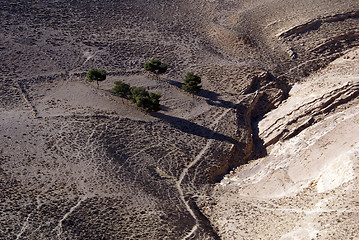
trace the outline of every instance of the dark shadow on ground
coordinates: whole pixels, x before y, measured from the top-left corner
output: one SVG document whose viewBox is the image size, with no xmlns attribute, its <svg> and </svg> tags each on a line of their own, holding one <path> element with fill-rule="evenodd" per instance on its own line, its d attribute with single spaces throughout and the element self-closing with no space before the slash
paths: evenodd
<svg viewBox="0 0 359 240">
<path fill-rule="evenodd" d="M 220 95 L 217 93 L 205 89 L 201 89 L 199 93 L 195 94 L 198 96 L 205 98 L 207 103 L 210 105 L 215 106 L 226 108 L 233 108 L 233 110 L 236 106 L 236 104 L 232 103 L 232 102 L 220 99 Z M 176 87 L 181 88 L 182 88 L 182 83 L 175 81 L 171 80 L 167 80 L 168 83 Z"/>
<path fill-rule="evenodd" d="M 177 81 L 171 80 L 167 80 L 168 83 L 176 87 L 181 88 L 182 88 L 182 83 L 181 83 Z"/>
<path fill-rule="evenodd" d="M 231 108 L 235 109 L 237 105 L 230 101 L 223 100 L 219 98 L 220 96 L 219 94 L 208 90 L 202 89 L 197 95 L 201 97 L 206 98 L 207 103 L 210 105 L 226 108 Z"/>
<path fill-rule="evenodd" d="M 161 105 L 160 108 L 161 111 L 168 112 L 169 110 L 169 108 L 167 106 Z"/>
<path fill-rule="evenodd" d="M 253 140 L 255 144 L 255 149 L 254 156 L 256 159 L 267 156 L 267 151 L 265 145 L 264 147 L 264 142 L 259 136 L 259 130 L 258 125 L 261 119 L 262 121 L 263 117 L 264 116 L 260 116 L 255 119 L 252 120 L 252 130 Z"/>
<path fill-rule="evenodd" d="M 175 128 L 181 131 L 186 133 L 191 134 L 209 139 L 213 139 L 226 142 L 235 143 L 236 141 L 232 138 L 223 134 L 214 131 L 208 128 L 178 117 L 170 116 L 162 113 L 156 112 L 150 114 L 152 115 L 152 116 L 167 122 L 169 123 Z"/>
</svg>

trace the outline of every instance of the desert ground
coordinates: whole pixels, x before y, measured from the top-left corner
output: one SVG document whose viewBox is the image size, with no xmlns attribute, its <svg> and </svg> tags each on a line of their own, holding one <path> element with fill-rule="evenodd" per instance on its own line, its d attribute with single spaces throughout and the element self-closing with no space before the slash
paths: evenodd
<svg viewBox="0 0 359 240">
<path fill-rule="evenodd" d="M 358 117 L 359 48 L 330 63 L 328 67 L 294 85 L 285 101 L 259 121 L 259 133 L 265 144 L 276 141 L 267 148 L 268 155 L 235 169 L 216 186 L 211 199 L 212 203 L 207 205 L 206 212 L 224 239 L 359 239 L 358 224 L 359 211 L 358 204 L 358 195 L 359 147 Z M 284 139 L 293 134 L 287 141 L 275 140 L 279 137 Z M 300 126 L 293 129 L 293 125 Z"/>
<path fill-rule="evenodd" d="M 359 4 L 356 0 L 338 1 L 330 0 L 318 1 L 262 0 L 250 1 L 216 0 L 102 1 L 35 1 L 12 0 L 0 2 L 0 181 L 0 239 L 297 239 L 359 239 L 358 158 Z M 161 94 L 161 111 L 147 113 L 130 102 L 112 94 L 111 89 L 118 80 Z M 184 75 L 191 71 L 202 77 L 202 90 L 194 96 L 181 90 Z M 157 80 L 143 69 L 143 63 L 155 58 L 169 64 L 168 71 Z M 98 86 L 86 80 L 86 73 L 91 67 L 107 70 L 107 78 Z"/>
</svg>

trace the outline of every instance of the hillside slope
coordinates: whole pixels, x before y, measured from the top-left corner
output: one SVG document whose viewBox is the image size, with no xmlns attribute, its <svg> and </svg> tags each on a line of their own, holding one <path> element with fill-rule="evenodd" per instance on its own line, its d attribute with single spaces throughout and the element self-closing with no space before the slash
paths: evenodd
<svg viewBox="0 0 359 240">
<path fill-rule="evenodd" d="M 259 238 L 270 239 L 355 239 L 359 237 L 358 226 L 359 211 L 358 207 L 359 135 L 358 128 L 359 118 L 358 114 L 359 76 L 359 48 L 332 62 L 327 68 L 297 84 L 293 88 L 288 99 L 264 117 L 259 123 L 259 134 L 268 146 L 268 155 L 241 167 L 225 177 L 217 186 L 212 197 L 212 202 L 205 211 L 218 230 L 222 239 L 255 239 Z"/>
<path fill-rule="evenodd" d="M 0 168 L 1 194 L 0 239 L 229 239 L 238 233 L 245 238 L 259 236 L 240 231 L 237 224 L 233 235 L 227 232 L 227 222 L 216 217 L 234 209 L 221 209 L 221 198 L 227 198 L 227 189 L 218 190 L 214 183 L 235 168 L 270 151 L 276 141 L 285 141 L 287 132 L 295 132 L 287 138 L 299 136 L 300 131 L 326 123 L 326 115 L 335 117 L 340 111 L 355 112 L 357 91 L 356 80 L 350 80 L 353 84 L 345 85 L 340 70 L 343 66 L 333 68 L 341 76 L 325 91 L 336 96 L 325 108 L 326 100 L 319 92 L 309 101 L 323 101 L 324 109 L 309 105 L 318 112 L 306 125 L 308 111 L 294 119 L 303 126 L 291 125 L 291 119 L 281 116 L 281 109 L 257 123 L 268 112 L 276 108 L 290 94 L 287 104 L 297 95 L 306 96 L 308 92 L 288 92 L 295 82 L 304 82 L 305 90 L 315 82 L 320 90 L 326 81 L 306 79 L 310 75 L 359 45 L 359 5 L 357 1 L 253 1 L 191 1 L 187 0 L 133 1 L 35 1 L 13 0 L 0 3 Z M 149 114 L 109 93 L 117 79 L 162 94 L 160 112 Z M 180 90 L 183 77 L 187 71 L 193 71 L 202 77 L 203 90 L 195 97 Z M 169 64 L 169 71 L 158 81 L 144 72 L 143 63 L 156 57 Z M 109 76 L 99 87 L 86 81 L 85 75 L 89 68 L 104 68 Z M 356 179 L 356 168 L 342 181 L 332 183 L 335 189 Z M 343 145 L 343 159 L 355 159 L 349 145 Z M 246 209 L 257 217 L 252 200 Z M 332 131 L 340 132 L 348 130 L 345 123 Z M 357 51 L 347 57 L 356 65 Z M 347 70 L 356 79 L 356 67 Z M 295 191 L 301 193 L 303 189 L 295 185 Z M 208 205 L 218 201 L 218 208 Z M 313 176 L 325 171 L 321 167 Z M 342 204 L 347 203 L 351 197 L 345 197 Z M 269 232 L 264 238 L 270 238 L 274 233 Z M 242 168 L 252 168 L 254 162 Z"/>
</svg>

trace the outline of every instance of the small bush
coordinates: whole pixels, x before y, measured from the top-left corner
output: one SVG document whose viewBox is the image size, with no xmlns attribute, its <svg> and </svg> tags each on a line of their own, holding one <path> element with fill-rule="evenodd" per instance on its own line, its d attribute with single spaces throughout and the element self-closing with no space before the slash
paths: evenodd
<svg viewBox="0 0 359 240">
<path fill-rule="evenodd" d="M 157 59 L 154 59 L 150 61 L 145 63 L 144 66 L 145 70 L 155 74 L 157 79 L 159 78 L 159 75 L 165 73 L 167 71 L 168 65 L 166 63 L 162 63 L 161 61 Z"/>
<path fill-rule="evenodd" d="M 145 88 L 132 86 L 132 87 L 128 84 L 124 83 L 120 81 L 116 81 L 115 86 L 112 90 L 112 92 L 118 96 L 128 99 L 134 103 L 136 104 L 136 106 L 140 107 L 149 112 L 154 112 L 160 110 L 160 103 L 161 94 L 158 93 L 148 92 Z"/>
<path fill-rule="evenodd" d="M 148 108 L 148 110 L 153 112 L 161 110 L 160 109 L 160 102 L 161 94 L 159 93 L 154 93 L 150 92 L 149 95 L 151 103 L 150 108 Z"/>
<path fill-rule="evenodd" d="M 115 81 L 115 86 L 113 87 L 111 91 L 116 95 L 123 98 L 128 98 L 130 95 L 130 85 L 121 81 Z"/>
<path fill-rule="evenodd" d="M 136 98 L 140 98 L 148 96 L 148 92 L 145 88 L 141 87 L 135 87 L 135 86 L 130 88 L 130 100 L 134 102 L 135 104 L 136 102 Z"/>
<path fill-rule="evenodd" d="M 99 87 L 99 81 L 104 81 L 106 78 L 106 71 L 102 69 L 90 69 L 87 73 L 87 75 L 86 75 L 89 82 L 97 81 L 97 87 Z"/>
<path fill-rule="evenodd" d="M 188 72 L 185 77 L 184 79 L 184 83 L 186 84 L 182 85 L 182 87 L 183 90 L 193 94 L 196 93 L 198 93 L 201 89 L 202 86 L 198 84 L 202 83 L 201 82 L 201 78 L 193 73 L 194 72 Z"/>
</svg>

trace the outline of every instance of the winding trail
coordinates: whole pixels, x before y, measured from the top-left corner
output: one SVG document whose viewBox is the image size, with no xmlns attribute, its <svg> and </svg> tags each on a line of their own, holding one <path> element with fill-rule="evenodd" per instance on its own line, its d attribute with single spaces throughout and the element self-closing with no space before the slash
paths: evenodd
<svg viewBox="0 0 359 240">
<path fill-rule="evenodd" d="M 62 222 L 75 210 L 80 206 L 82 202 L 86 200 L 88 197 L 86 196 L 82 196 L 84 197 L 80 197 L 79 201 L 74 206 L 70 208 L 68 212 L 60 219 L 58 224 L 56 228 L 54 228 L 58 231 L 57 236 L 60 240 L 61 239 L 62 231 L 63 233 L 62 228 Z"/>
<path fill-rule="evenodd" d="M 81 186 L 84 193 L 84 194 L 79 196 L 79 199 L 75 205 L 70 208 L 68 212 L 66 212 L 60 220 L 59 220 L 57 225 L 54 230 L 56 230 L 58 239 L 62 239 L 61 238 L 63 231 L 62 223 L 78 208 L 79 208 L 82 203 L 88 199 L 92 197 L 93 194 L 82 183 Z M 94 136 L 98 128 L 104 125 L 105 125 L 107 128 L 106 123 L 100 123 L 93 127 L 93 128 L 86 141 L 85 148 L 93 156 L 89 158 L 90 162 L 94 157 L 94 151 L 96 151 L 96 147 L 93 146 L 93 142 L 90 140 L 94 139 Z M 80 177 L 80 175 L 77 179 L 78 182 Z M 78 153 L 77 157 L 79 157 L 79 150 Z"/>
<path fill-rule="evenodd" d="M 20 84 L 18 80 L 14 80 L 13 82 L 16 88 L 18 89 L 19 93 L 23 100 L 26 107 L 30 110 L 32 118 L 36 119 L 38 116 L 38 112 L 36 108 L 33 103 L 29 100 L 28 93 L 27 93 L 25 88 Z"/>
<path fill-rule="evenodd" d="M 195 220 L 195 224 L 192 228 L 190 232 L 189 232 L 181 239 L 185 240 L 192 236 L 198 228 L 199 227 L 198 218 L 191 207 L 190 206 L 188 202 L 185 198 L 183 190 L 181 186 L 183 180 L 188 173 L 189 169 L 194 166 L 197 162 L 199 162 L 202 157 L 207 151 L 210 147 L 213 141 L 214 141 L 213 137 L 215 133 L 216 127 L 216 126 L 219 122 L 231 109 L 226 109 L 221 115 L 217 117 L 209 127 L 214 128 L 210 135 L 206 144 L 194 159 L 185 167 L 181 173 L 179 178 L 176 182 L 175 186 L 179 193 L 180 197 L 181 200 L 190 214 Z"/>
<path fill-rule="evenodd" d="M 26 218 L 20 231 L 16 236 L 16 240 L 20 239 L 20 238 L 24 232 L 25 232 L 29 225 L 29 220 L 33 212 L 31 212 Z"/>
</svg>

